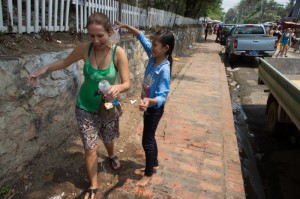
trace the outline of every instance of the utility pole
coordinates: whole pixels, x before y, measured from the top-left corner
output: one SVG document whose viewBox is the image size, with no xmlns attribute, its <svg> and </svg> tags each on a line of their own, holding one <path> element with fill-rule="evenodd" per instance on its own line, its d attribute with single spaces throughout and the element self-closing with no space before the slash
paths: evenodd
<svg viewBox="0 0 300 199">
<path fill-rule="evenodd" d="M 261 0 L 261 10 L 260 23 L 262 23 L 263 19 L 264 11 L 265 9 L 264 6 L 265 8 L 264 3 L 267 1 L 265 0 Z"/>
<path fill-rule="evenodd" d="M 300 0 L 296 0 L 296 2 L 294 6 L 293 12 L 292 13 L 292 17 L 298 18 L 299 20 L 300 8 Z"/>
<path fill-rule="evenodd" d="M 122 21 L 122 4 L 123 0 L 119 0 L 119 8 L 118 13 L 119 11 L 118 16 L 118 21 Z"/>
</svg>

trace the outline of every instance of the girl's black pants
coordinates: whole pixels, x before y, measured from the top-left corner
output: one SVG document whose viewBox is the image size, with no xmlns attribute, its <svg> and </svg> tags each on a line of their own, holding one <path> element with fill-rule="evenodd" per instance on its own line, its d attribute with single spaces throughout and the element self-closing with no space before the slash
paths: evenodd
<svg viewBox="0 0 300 199">
<path fill-rule="evenodd" d="M 153 174 L 153 167 L 158 166 L 158 152 L 157 145 L 155 137 L 155 133 L 160 120 L 163 114 L 164 110 L 164 105 L 159 108 L 158 109 L 153 107 L 148 108 L 144 113 L 144 125 L 142 142 L 143 148 L 145 152 L 146 162 L 145 175 L 148 176 L 152 176 Z"/>
</svg>

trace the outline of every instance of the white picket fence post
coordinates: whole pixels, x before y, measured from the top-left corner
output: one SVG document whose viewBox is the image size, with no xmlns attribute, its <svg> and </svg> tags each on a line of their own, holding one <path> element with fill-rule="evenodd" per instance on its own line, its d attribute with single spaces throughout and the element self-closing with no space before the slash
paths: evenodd
<svg viewBox="0 0 300 199">
<path fill-rule="evenodd" d="M 3 18 L 2 9 L 3 11 L 2 5 L 2 1 L 0 0 L 0 33 L 5 31 L 4 27 L 5 28 L 3 25 Z"/>
<path fill-rule="evenodd" d="M 0 32 L 25 33 L 23 32 L 30 33 L 34 32 L 36 33 L 43 29 L 50 31 L 69 31 L 70 27 L 70 24 L 75 25 L 76 32 L 80 32 L 87 33 L 86 27 L 87 19 L 90 14 L 97 12 L 101 12 L 107 15 L 113 24 L 118 19 L 120 2 L 113 0 L 32 0 L 19 0 L 15 1 L 11 0 L 7 0 L 5 5 L 2 0 L 0 0 Z M 122 3 L 122 7 L 121 18 L 123 22 L 136 27 L 145 26 L 151 27 L 156 25 L 163 26 L 173 26 L 174 20 L 175 20 L 177 24 L 195 24 L 199 21 L 179 16 L 176 19 L 176 14 L 165 11 L 152 8 L 143 9 Z M 71 6 L 75 8 L 75 17 L 70 16 L 70 8 Z M 25 8 L 23 8 L 22 2 L 25 2 Z M 5 11 L 8 15 L 2 15 Z M 16 1 L 16 6 L 12 3 Z M 16 13 L 13 12 L 17 9 Z M 72 22 L 71 20 L 77 20 Z"/>
<path fill-rule="evenodd" d="M 53 30 L 52 27 L 53 29 L 52 24 L 52 4 L 53 6 L 52 0 L 49 0 L 48 3 L 48 30 L 51 31 Z"/>
<path fill-rule="evenodd" d="M 19 34 L 23 33 L 24 30 L 22 24 L 23 19 L 22 18 L 22 0 L 18 0 L 17 4 L 18 12 L 18 32 Z"/>
</svg>

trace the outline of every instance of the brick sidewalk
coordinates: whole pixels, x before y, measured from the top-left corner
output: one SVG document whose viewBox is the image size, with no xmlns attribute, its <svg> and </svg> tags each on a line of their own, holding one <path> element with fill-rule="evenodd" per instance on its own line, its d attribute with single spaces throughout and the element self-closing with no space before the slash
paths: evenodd
<svg viewBox="0 0 300 199">
<path fill-rule="evenodd" d="M 117 189 L 119 192 L 126 193 L 127 198 L 207 198 L 215 199 L 232 198 L 245 198 L 244 187 L 238 150 L 227 80 L 224 65 L 219 54 L 221 48 L 219 44 L 210 42 L 197 44 L 199 51 L 192 57 L 178 76 L 177 79 L 172 82 L 170 95 L 165 108 L 165 112 L 156 134 L 158 145 L 160 168 L 158 172 L 153 177 L 150 185 L 143 188 L 134 186 L 135 180 L 127 180 L 125 184 Z M 142 123 L 137 129 L 139 135 L 141 135 L 142 127 Z M 144 153 L 141 150 L 139 155 Z"/>
</svg>

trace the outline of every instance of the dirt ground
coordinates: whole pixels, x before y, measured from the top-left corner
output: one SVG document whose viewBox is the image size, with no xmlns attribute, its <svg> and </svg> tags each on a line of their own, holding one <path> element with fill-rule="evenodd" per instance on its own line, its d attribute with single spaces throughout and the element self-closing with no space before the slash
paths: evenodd
<svg viewBox="0 0 300 199">
<path fill-rule="evenodd" d="M 57 32 L 59 33 L 53 33 L 46 31 L 42 31 L 36 35 L 35 33 L 29 34 L 0 34 L 0 59 L 2 55 L 3 56 L 21 56 L 25 54 L 34 54 L 43 52 L 58 51 L 62 49 L 75 47 L 79 42 L 88 40 L 87 35 L 83 34 L 76 34 Z"/>
<path fill-rule="evenodd" d="M 33 199 L 48 198 L 52 199 L 67 198 L 81 198 L 83 190 L 88 186 L 88 180 L 84 163 L 84 156 L 82 144 L 78 133 L 78 129 L 74 127 L 74 134 L 67 139 L 59 148 L 50 148 L 30 162 L 25 169 L 14 178 L 14 180 L 6 184 L 1 190 L 5 189 L 7 193 L 0 195 L 0 198 L 8 199 L 17 198 Z M 98 170 L 99 174 L 98 179 L 100 190 L 104 190 L 107 195 L 115 188 L 112 186 L 121 186 L 128 178 L 135 179 L 138 178 L 130 173 L 132 169 L 141 167 L 144 161 L 143 156 L 143 152 L 141 146 L 140 135 L 134 135 L 133 132 L 136 132 L 136 128 L 142 121 L 142 113 L 137 109 L 138 102 L 132 104 L 129 100 L 138 100 L 140 95 L 140 88 L 135 93 L 121 101 L 124 112 L 120 119 L 120 127 L 121 135 L 116 141 L 116 152 L 121 161 L 122 167 L 121 171 L 113 171 L 110 167 L 106 156 L 106 152 L 101 142 L 98 145 Z M 67 48 L 71 48 L 80 42 L 87 40 L 87 36 L 67 33 L 53 33 L 43 32 L 40 34 L 27 34 L 20 35 L 16 34 L 4 35 L 0 35 L 0 57 L 13 56 L 20 56 L 30 53 L 37 53 L 61 50 Z M 192 55 L 198 48 L 194 48 L 186 49 L 184 55 L 178 55 L 178 59 L 174 60 L 172 70 L 172 80 L 176 77 Z M 140 157 L 130 157 L 139 150 Z"/>
</svg>

